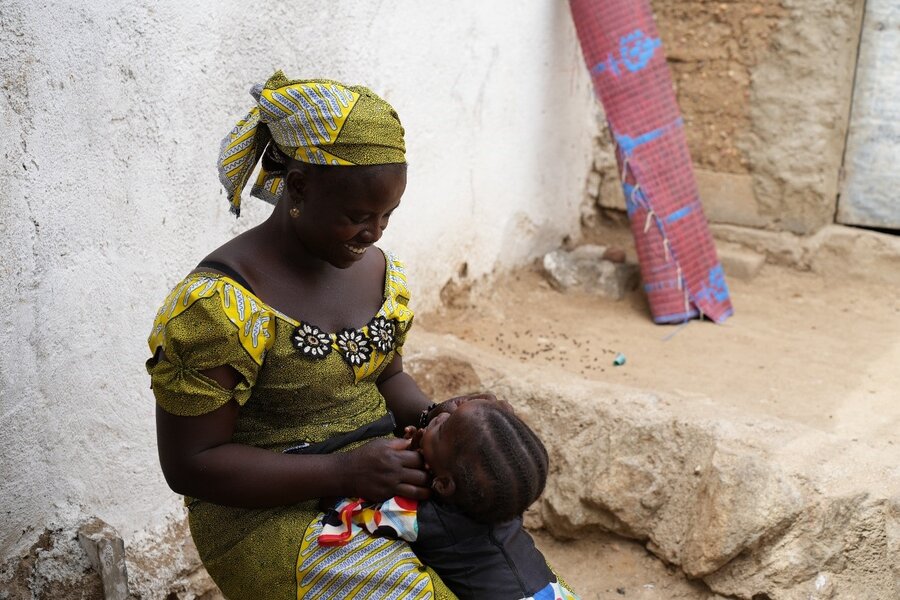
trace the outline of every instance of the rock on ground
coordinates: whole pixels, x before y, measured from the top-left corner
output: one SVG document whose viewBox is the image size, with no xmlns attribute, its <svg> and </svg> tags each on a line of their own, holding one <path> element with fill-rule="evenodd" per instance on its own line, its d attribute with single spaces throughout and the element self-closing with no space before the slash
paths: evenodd
<svg viewBox="0 0 900 600">
<path fill-rule="evenodd" d="M 637 285 L 640 273 L 636 264 L 624 262 L 624 252 L 619 249 L 617 254 L 613 249 L 597 245 L 586 244 L 569 251 L 562 249 L 551 252 L 544 256 L 542 263 L 547 279 L 554 288 L 563 291 L 575 289 L 591 294 L 595 294 L 608 298 L 619 300 Z M 610 256 L 618 256 L 618 252 L 623 255 L 620 260 L 610 260 Z"/>
</svg>

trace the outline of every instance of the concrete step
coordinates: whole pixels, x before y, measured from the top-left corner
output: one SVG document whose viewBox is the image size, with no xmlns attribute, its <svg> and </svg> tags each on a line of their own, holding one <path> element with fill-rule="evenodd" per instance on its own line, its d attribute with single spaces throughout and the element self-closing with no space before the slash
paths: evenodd
<svg viewBox="0 0 900 600">
<path fill-rule="evenodd" d="M 598 529 L 641 541 L 664 562 L 680 567 L 689 577 L 701 579 L 716 593 L 746 600 L 822 600 L 827 599 L 886 600 L 900 598 L 900 463 L 896 449 L 844 438 L 797 423 L 726 408 L 709 399 L 642 390 L 581 379 L 570 372 L 548 366 L 536 369 L 488 352 L 450 335 L 437 335 L 419 330 L 408 345 L 404 363 L 426 390 L 437 398 L 488 388 L 512 403 L 543 439 L 551 457 L 551 480 L 534 513 L 552 533 L 579 539 Z"/>
</svg>

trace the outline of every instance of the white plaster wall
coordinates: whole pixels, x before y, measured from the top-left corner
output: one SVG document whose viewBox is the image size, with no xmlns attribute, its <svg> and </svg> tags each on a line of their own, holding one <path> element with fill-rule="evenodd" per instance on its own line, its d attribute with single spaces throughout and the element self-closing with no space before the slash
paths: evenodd
<svg viewBox="0 0 900 600">
<path fill-rule="evenodd" d="M 179 504 L 162 480 L 156 461 L 152 398 L 143 366 L 149 323 L 168 289 L 212 248 L 267 216 L 268 206 L 248 199 L 240 221 L 230 216 L 216 177 L 215 161 L 220 139 L 251 104 L 248 87 L 282 66 L 290 76 L 325 76 L 371 86 L 395 105 L 408 132 L 409 187 L 383 243 L 407 259 L 419 310 L 436 306 L 441 285 L 466 261 L 472 277 L 525 262 L 578 230 L 578 209 L 591 156 L 593 100 L 565 1 L 459 0 L 453 3 L 354 0 L 188 3 L 177 0 L 127 2 L 4 0 L 0 7 L 0 146 L 0 391 L 0 560 L 31 544 L 41 530 L 94 514 L 107 520 L 129 539 L 161 523 Z"/>
</svg>

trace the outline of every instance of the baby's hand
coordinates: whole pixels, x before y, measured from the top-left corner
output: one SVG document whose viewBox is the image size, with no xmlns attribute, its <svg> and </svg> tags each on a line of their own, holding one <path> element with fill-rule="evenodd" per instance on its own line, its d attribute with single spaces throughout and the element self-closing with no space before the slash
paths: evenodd
<svg viewBox="0 0 900 600">
<path fill-rule="evenodd" d="M 409 450 L 421 450 L 421 442 L 424 430 L 413 426 L 407 426 L 404 430 L 404 439 L 410 440 Z"/>
</svg>

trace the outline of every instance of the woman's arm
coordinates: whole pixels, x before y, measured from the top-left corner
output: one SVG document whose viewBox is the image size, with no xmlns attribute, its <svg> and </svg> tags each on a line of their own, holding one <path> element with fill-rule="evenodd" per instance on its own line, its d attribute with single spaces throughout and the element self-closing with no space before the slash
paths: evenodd
<svg viewBox="0 0 900 600">
<path fill-rule="evenodd" d="M 358 496 L 373 500 L 381 500 L 395 495 L 424 500 L 428 495 L 427 480 L 419 453 L 408 449 L 409 440 L 376 439 L 350 452 L 324 455 L 287 455 L 231 442 L 240 406 L 233 400 L 218 409 L 200 416 L 176 416 L 157 406 L 157 435 L 160 461 L 164 475 L 171 488 L 178 493 L 224 505 L 260 508 L 290 504 L 309 499 L 333 496 Z M 233 389 L 241 377 L 232 367 L 222 366 L 202 372 L 226 389 Z"/>
<path fill-rule="evenodd" d="M 409 374 L 403 371 L 402 357 L 396 353 L 390 364 L 386 367 L 377 380 L 377 386 L 385 400 L 388 408 L 393 413 L 398 426 L 401 429 L 409 425 L 416 425 L 423 410 L 429 408 L 432 404 L 432 400 L 425 395 Z"/>
</svg>

